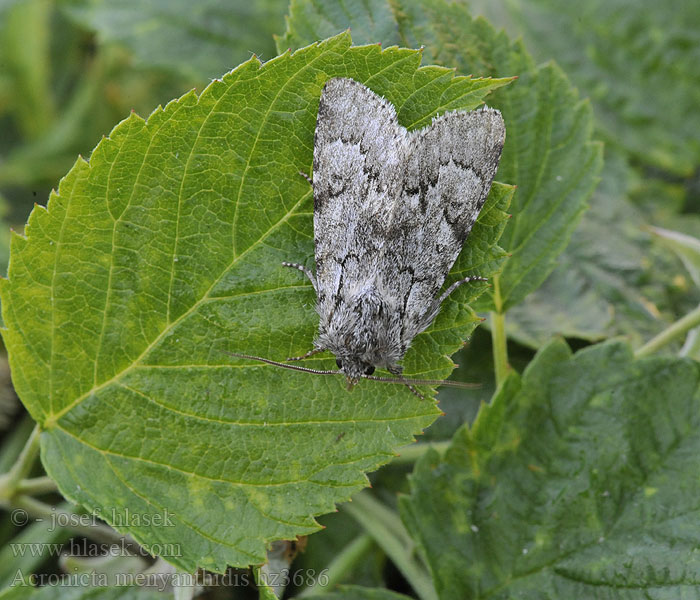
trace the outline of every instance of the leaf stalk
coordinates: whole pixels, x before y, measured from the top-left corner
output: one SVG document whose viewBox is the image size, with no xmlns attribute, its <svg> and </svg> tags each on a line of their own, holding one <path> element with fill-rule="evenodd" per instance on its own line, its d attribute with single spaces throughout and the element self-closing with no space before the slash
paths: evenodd
<svg viewBox="0 0 700 600">
<path fill-rule="evenodd" d="M 340 584 L 358 563 L 364 558 L 371 549 L 374 544 L 374 542 L 370 535 L 363 533 L 358 536 L 349 544 L 332 560 L 328 566 L 324 584 L 320 583 L 321 579 L 317 578 L 314 583 L 303 591 L 299 596 L 301 598 L 309 597 L 334 589 L 336 585 Z"/>
<path fill-rule="evenodd" d="M 366 492 L 361 492 L 354 496 L 351 503 L 344 504 L 342 508 L 352 516 L 373 539 L 378 546 L 385 552 L 415 591 L 420 600 L 437 600 L 437 595 L 432 583 L 432 579 L 424 566 L 414 558 L 413 553 L 415 546 L 407 531 L 396 514 Z"/>
<path fill-rule="evenodd" d="M 644 357 L 654 353 L 674 340 L 700 324 L 700 304 L 698 307 L 680 319 L 658 334 L 641 347 L 635 351 L 635 358 Z"/>
<path fill-rule="evenodd" d="M 38 423 L 34 428 L 23 448 L 19 456 L 8 472 L 0 476 L 0 502 L 8 504 L 17 493 L 21 482 L 26 479 L 34 465 L 39 453 L 40 446 L 39 439 L 41 434 Z"/>
<path fill-rule="evenodd" d="M 493 355 L 496 385 L 497 387 L 501 385 L 507 376 L 509 368 L 507 349 L 507 340 L 505 322 L 505 314 L 502 310 L 502 301 L 500 293 L 500 287 L 499 276 L 493 277 L 493 288 L 495 311 L 490 312 L 491 320 L 491 328 Z"/>
</svg>

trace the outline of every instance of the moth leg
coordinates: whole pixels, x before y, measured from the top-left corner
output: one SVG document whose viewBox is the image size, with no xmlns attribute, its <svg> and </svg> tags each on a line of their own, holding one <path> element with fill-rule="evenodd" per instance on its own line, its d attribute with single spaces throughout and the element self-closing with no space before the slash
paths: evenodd
<svg viewBox="0 0 700 600">
<path fill-rule="evenodd" d="M 463 284 L 473 281 L 488 281 L 488 279 L 483 277 L 476 276 L 472 276 L 457 281 L 450 286 L 438 299 L 435 303 L 436 308 L 439 308 L 440 306 L 447 297 L 459 287 Z"/>
<path fill-rule="evenodd" d="M 303 171 L 299 171 L 299 174 L 305 178 L 310 185 L 313 185 L 313 182 L 311 177 L 304 172 Z"/>
<path fill-rule="evenodd" d="M 417 330 L 419 331 L 423 331 L 430 325 L 440 310 L 442 304 L 447 297 L 459 287 L 463 284 L 473 281 L 488 281 L 487 278 L 476 276 L 472 276 L 457 281 L 451 285 L 449 287 L 438 299 L 433 302 L 431 309 L 425 312 Z"/>
<path fill-rule="evenodd" d="M 297 263 L 283 262 L 282 261 L 282 265 L 286 267 L 294 268 L 300 271 L 305 274 L 312 284 L 317 293 L 317 286 L 315 277 L 313 273 L 303 265 Z"/>
<path fill-rule="evenodd" d="M 325 349 L 314 348 L 308 352 L 301 356 L 294 357 L 290 357 L 285 360 L 289 361 L 297 361 L 302 360 L 314 355 L 325 351 Z"/>
<path fill-rule="evenodd" d="M 399 365 L 394 365 L 387 367 L 387 371 L 393 375 L 397 377 L 402 377 L 403 367 Z"/>
<path fill-rule="evenodd" d="M 413 394 L 422 400 L 427 400 L 426 396 L 425 396 L 418 391 L 412 384 L 405 382 L 404 383 Z"/>
<path fill-rule="evenodd" d="M 396 376 L 412 393 L 422 400 L 428 399 L 422 394 L 411 384 L 404 379 L 402 375 L 403 369 L 401 366 L 397 365 L 388 367 L 387 369 L 391 374 Z"/>
</svg>

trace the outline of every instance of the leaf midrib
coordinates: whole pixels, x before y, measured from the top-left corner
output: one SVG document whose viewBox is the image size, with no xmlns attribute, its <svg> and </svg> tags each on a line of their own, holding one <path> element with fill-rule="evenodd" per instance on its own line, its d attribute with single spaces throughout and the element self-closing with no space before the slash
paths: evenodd
<svg viewBox="0 0 700 600">
<path fill-rule="evenodd" d="M 288 221 L 298 207 L 304 203 L 311 192 L 306 192 L 282 218 L 269 229 L 255 242 L 231 261 L 218 277 L 214 279 L 211 285 L 203 295 L 186 311 L 173 321 L 144 349 L 142 353 L 125 368 L 103 383 L 88 390 L 58 412 L 49 412 L 44 423 L 44 429 L 48 430 L 54 426 L 58 420 L 90 396 L 115 383 L 137 366 L 144 357 L 156 347 L 167 334 L 199 308 L 201 304 L 209 299 L 211 293 L 221 281 L 226 274 L 241 260 L 251 252 L 260 246 L 271 234 Z"/>
<path fill-rule="evenodd" d="M 264 488 L 279 487 L 302 484 L 309 484 L 324 487 L 355 487 L 362 484 L 358 482 L 341 484 L 336 481 L 325 483 L 310 480 L 310 477 L 294 480 L 267 482 L 260 482 L 241 480 L 226 479 L 205 474 L 200 471 L 188 471 L 180 467 L 139 456 L 127 455 L 104 449 L 89 443 L 61 425 L 55 426 L 72 439 L 104 456 L 143 463 L 156 467 L 170 470 L 209 481 L 240 487 L 259 487 Z M 377 457 L 375 452 L 355 458 L 351 461 L 334 463 L 334 465 L 359 463 Z M 328 466 L 323 465 L 321 470 Z"/>
<path fill-rule="evenodd" d="M 168 411 L 187 418 L 230 426 L 253 427 L 260 427 L 264 428 L 281 426 L 287 427 L 310 425 L 350 424 L 375 423 L 405 421 L 426 418 L 434 416 L 433 410 L 425 414 L 394 415 L 383 417 L 336 419 L 313 419 L 293 421 L 271 421 L 267 419 L 259 421 L 247 420 L 228 420 L 187 412 L 155 399 L 148 395 L 120 382 L 120 387 L 145 399 Z"/>
<path fill-rule="evenodd" d="M 489 598 L 510 587 L 514 581 L 525 579 L 551 568 L 558 576 L 574 581 L 596 586 L 608 584 L 604 582 L 595 582 L 576 579 L 556 570 L 556 565 L 600 543 L 599 536 L 594 536 L 595 538 L 560 554 L 556 554 L 552 559 L 519 573 L 511 573 L 508 580 L 485 592 L 484 598 Z M 634 485 L 635 492 L 621 508 L 610 524 L 606 527 L 602 537 L 606 541 L 618 535 L 623 535 L 629 532 L 623 529 L 620 533 L 618 526 L 627 512 L 635 507 L 636 502 L 650 478 L 662 471 L 665 463 L 692 434 L 692 430 L 672 443 L 654 467 L 645 472 L 644 477 Z M 585 403 L 581 405 L 566 423 L 580 422 L 586 413 L 595 397 L 602 393 L 611 392 L 627 386 L 638 385 L 640 380 L 639 376 L 631 375 L 609 383 L 593 392 Z M 663 362 L 658 365 L 654 370 L 644 372 L 641 377 L 651 380 L 657 378 L 662 373 L 673 366 Z M 556 428 L 558 437 L 563 437 L 563 433 Z M 551 405 L 551 396 L 548 401 Z M 619 587 L 613 584 L 608 585 Z"/>
<path fill-rule="evenodd" d="M 170 306 L 170 298 L 168 304 L 168 324 L 163 330 L 144 350 L 131 364 L 108 380 L 98 386 L 94 386 L 58 412 L 54 414 L 52 401 L 44 425 L 45 430 L 52 428 L 57 421 L 91 395 L 112 384 L 125 375 L 147 355 L 175 326 L 199 307 L 202 302 L 208 299 L 209 295 L 225 275 L 234 267 L 237 262 L 259 246 L 267 237 L 281 225 L 287 222 L 289 218 L 308 196 L 311 192 L 309 191 L 300 198 L 284 216 L 273 225 L 256 241 L 237 256 L 234 242 L 232 261 L 229 264 L 213 282 L 204 295 L 174 321 L 169 322 Z M 232 227 L 235 234 L 238 211 L 244 179 L 250 165 L 250 157 L 246 165 L 241 182 L 232 222 Z M 280 90 L 268 107 L 257 134 L 255 143 L 250 152 L 249 157 L 253 154 L 263 126 L 273 111 L 273 106 L 280 94 Z M 301 73 L 312 66 L 322 55 L 315 57 L 298 71 L 282 86 L 282 90 Z M 205 117 L 200 126 L 198 136 L 207 120 Z M 176 235 L 174 251 L 177 247 L 178 240 Z M 178 217 L 179 215 L 179 206 L 180 200 L 178 200 Z M 51 370 L 53 367 L 53 360 L 51 360 Z M 54 287 L 52 284 L 52 295 Z"/>
</svg>

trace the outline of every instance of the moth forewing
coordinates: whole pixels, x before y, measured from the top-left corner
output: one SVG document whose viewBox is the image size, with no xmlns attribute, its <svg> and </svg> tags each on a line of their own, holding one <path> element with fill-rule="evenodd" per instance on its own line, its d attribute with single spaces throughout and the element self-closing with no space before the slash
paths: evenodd
<svg viewBox="0 0 700 600">
<path fill-rule="evenodd" d="M 487 196 L 497 168 L 505 137 L 505 128 L 499 111 L 489 108 L 471 112 L 452 112 L 436 118 L 429 127 L 411 132 L 399 125 L 393 105 L 353 79 L 329 79 L 321 96 L 315 136 L 313 184 L 317 306 L 320 322 L 315 348 L 335 353 L 340 370 L 353 382 L 380 366 L 399 376 L 401 372 L 400 362 L 414 338 L 432 323 L 446 295 L 440 295 L 441 288 L 475 222 Z M 465 278 L 460 283 L 483 278 Z"/>
<path fill-rule="evenodd" d="M 450 112 L 434 119 L 429 127 L 409 132 L 399 124 L 393 105 L 358 82 L 344 78 L 329 79 L 321 95 L 315 133 L 313 166 L 315 274 L 299 263 L 282 263 L 302 271 L 312 283 L 317 296 L 319 330 L 313 349 L 295 361 L 329 349 L 335 356 L 339 371 L 310 369 L 243 354 L 231 354 L 294 370 L 327 375 L 343 373 L 351 387 L 361 379 L 404 384 L 423 398 L 413 385 L 453 384 L 459 387 L 474 387 L 469 384 L 403 378 L 400 363 L 414 338 L 431 324 L 447 296 L 461 285 L 484 277 L 467 277 L 456 282 L 440 293 L 446 278 L 460 252 L 484 204 L 497 169 L 505 139 L 505 127 L 499 110 L 485 108 L 470 112 Z M 373 376 L 375 368 L 386 368 L 394 378 Z"/>
</svg>

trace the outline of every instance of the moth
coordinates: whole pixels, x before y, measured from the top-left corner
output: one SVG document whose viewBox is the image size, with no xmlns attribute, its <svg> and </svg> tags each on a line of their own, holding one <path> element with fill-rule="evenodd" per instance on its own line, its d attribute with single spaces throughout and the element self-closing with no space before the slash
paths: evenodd
<svg viewBox="0 0 700 600">
<path fill-rule="evenodd" d="M 431 325 L 445 299 L 461 285 L 484 277 L 467 277 L 456 282 L 441 292 L 445 279 L 458 256 L 485 202 L 498 166 L 505 138 L 505 127 L 500 111 L 488 108 L 442 114 L 424 129 L 409 131 L 400 125 L 393 105 L 356 80 L 335 77 L 327 82 L 321 95 L 314 140 L 313 170 L 315 274 L 299 263 L 282 263 L 305 273 L 316 292 L 320 328 L 312 350 L 305 355 L 287 360 L 299 360 L 327 350 L 334 354 L 339 371 L 346 376 L 350 387 L 361 379 L 398 380 L 372 376 L 376 368 L 384 368 L 415 390 L 410 383 L 443 383 L 403 379 L 401 361 L 416 336 Z M 289 368 L 327 374 L 338 372 L 314 370 L 247 356 Z"/>
</svg>

